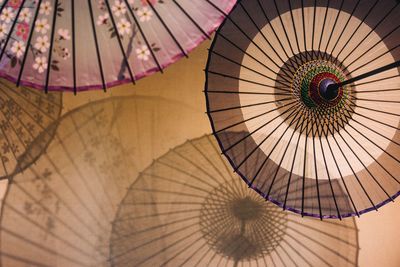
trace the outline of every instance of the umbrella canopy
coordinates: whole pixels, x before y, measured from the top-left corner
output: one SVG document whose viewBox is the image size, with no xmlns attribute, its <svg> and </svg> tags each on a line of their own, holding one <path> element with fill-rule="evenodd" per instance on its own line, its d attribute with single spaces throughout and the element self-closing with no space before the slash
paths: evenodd
<svg viewBox="0 0 400 267">
<path fill-rule="evenodd" d="M 79 91 L 97 88 L 105 88 L 120 84 L 130 82 L 159 71 L 187 54 L 212 33 L 237 1 L 233 0 L 166 1 L 160 0 L 94 0 L 81 1 L 41 0 L 37 1 L 25 0 L 3 0 L 0 9 L 0 75 L 16 83 L 44 90 L 56 90 Z"/>
<path fill-rule="evenodd" d="M 164 136 L 176 138 L 172 133 L 170 122 L 164 122 L 166 117 L 178 118 L 182 125 L 181 133 L 186 133 L 184 127 L 193 116 L 181 114 L 193 114 L 193 110 L 183 104 L 164 100 L 160 97 L 130 96 L 112 98 L 87 104 L 65 114 L 59 121 L 58 126 L 50 143 L 40 157 L 21 174 L 17 174 L 12 177 L 2 204 L 0 233 L 1 241 L 0 266 L 42 266 L 63 267 L 86 266 L 109 266 L 109 243 L 112 227 L 112 222 L 118 209 L 118 205 L 126 194 L 127 189 L 138 176 L 138 172 L 148 166 L 158 154 L 156 147 L 170 144 Z M 26 153 L 28 155 L 44 148 L 43 141 L 34 141 Z M 38 92 L 34 90 L 35 95 L 50 96 Z"/>
<path fill-rule="evenodd" d="M 222 158 L 212 136 L 206 136 L 185 142 L 158 159 L 150 166 L 143 171 L 129 189 L 127 194 L 119 206 L 119 210 L 113 224 L 113 230 L 110 243 L 112 266 L 357 266 L 358 242 L 357 230 L 354 219 L 334 222 L 322 222 L 316 219 L 304 219 L 291 213 L 282 212 L 278 207 L 266 201 L 253 191 L 248 189 L 230 169 L 227 162 Z"/>
<path fill-rule="evenodd" d="M 0 151 L 1 149 L 0 179 L 7 178 L 23 170 L 38 158 L 52 138 L 57 126 L 57 121 L 61 114 L 62 106 L 62 93 L 42 94 L 34 90 L 25 87 L 17 88 L 12 83 L 0 78 Z M 29 150 L 33 143 L 39 143 L 40 141 L 42 148 L 33 150 L 27 155 L 27 150 Z"/>
<path fill-rule="evenodd" d="M 206 89 L 207 109 L 214 133 L 223 152 L 227 157 L 235 171 L 254 189 L 265 198 L 284 208 L 301 214 L 323 218 L 339 218 L 357 215 L 374 210 L 398 196 L 400 189 L 400 136 L 398 131 L 400 111 L 400 80 L 398 67 L 400 59 L 400 27 L 398 20 L 400 13 L 399 1 L 390 0 L 380 1 L 313 1 L 309 0 L 283 1 L 270 0 L 262 1 L 241 0 L 219 29 L 209 54 Z"/>
</svg>

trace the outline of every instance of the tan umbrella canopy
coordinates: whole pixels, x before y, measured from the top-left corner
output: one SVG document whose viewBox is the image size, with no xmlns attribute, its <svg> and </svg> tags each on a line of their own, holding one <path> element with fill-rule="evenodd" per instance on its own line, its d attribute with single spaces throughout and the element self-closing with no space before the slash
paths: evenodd
<svg viewBox="0 0 400 267">
<path fill-rule="evenodd" d="M 358 254 L 358 234 L 354 219 L 324 222 L 316 219 L 304 219 L 291 213 L 284 212 L 278 207 L 266 201 L 255 192 L 248 189 L 230 169 L 227 162 L 223 159 L 218 151 L 217 145 L 212 136 L 206 136 L 185 142 L 158 159 L 150 166 L 144 170 L 132 185 L 121 203 L 116 217 L 114 221 L 110 244 L 111 251 L 110 262 L 112 266 L 356 266 Z"/>
<path fill-rule="evenodd" d="M 0 179 L 5 178 L 22 171 L 40 155 L 51 140 L 57 126 L 56 122 L 61 115 L 62 103 L 62 93 L 53 93 L 45 95 L 31 89 L 23 87 L 17 88 L 12 83 L 0 78 L 0 158 Z M 34 142 L 41 142 L 43 149 L 37 149 L 31 152 L 29 156 L 24 154 L 28 151 Z"/>
<path fill-rule="evenodd" d="M 1 217 L 1 266 L 56 266 L 60 267 L 87 266 L 109 266 L 109 243 L 113 220 L 127 189 L 138 175 L 138 171 L 149 165 L 155 156 L 165 143 L 170 144 L 173 131 L 168 123 L 164 123 L 166 117 L 178 119 L 184 126 L 191 119 L 193 111 L 178 102 L 164 100 L 158 97 L 127 96 L 111 98 L 87 104 L 65 114 L 59 121 L 57 129 L 52 140 L 38 160 L 21 174 L 12 177 L 3 202 Z M 27 155 L 45 147 L 40 140 L 31 144 Z M 181 134 L 188 134 L 183 128 Z M 45 95 L 35 91 L 35 94 Z"/>
<path fill-rule="evenodd" d="M 340 218 L 358 215 L 378 208 L 396 198 L 400 191 L 400 151 L 399 147 L 400 87 L 399 67 L 400 63 L 400 25 L 397 20 L 400 15 L 400 2 L 395 0 L 363 1 L 359 0 L 323 1 L 302 0 L 288 1 L 267 0 L 260 1 L 241 0 L 219 29 L 209 54 L 206 89 L 207 108 L 214 132 L 222 151 L 227 157 L 235 171 L 243 178 L 246 183 L 265 198 L 284 208 L 303 215 L 325 218 Z"/>
<path fill-rule="evenodd" d="M 104 89 L 120 84 L 132 82 L 161 70 L 185 56 L 213 33 L 233 6 L 236 0 L 198 0 L 194 1 L 182 0 L 73 0 L 66 1 L 57 0 L 3 0 L 0 5 L 0 76 L 16 83 L 47 91 L 71 91 L 75 92 L 93 89 Z"/>
</svg>

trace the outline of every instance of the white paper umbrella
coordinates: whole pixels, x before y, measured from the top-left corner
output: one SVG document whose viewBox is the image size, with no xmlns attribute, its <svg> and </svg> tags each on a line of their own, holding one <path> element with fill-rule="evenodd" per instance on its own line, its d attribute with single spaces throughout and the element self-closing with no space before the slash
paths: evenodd
<svg viewBox="0 0 400 267">
<path fill-rule="evenodd" d="M 57 125 L 57 121 L 61 114 L 62 105 L 61 103 L 62 97 L 61 93 L 53 93 L 46 95 L 40 93 L 35 90 L 23 87 L 17 88 L 10 82 L 0 79 L 0 175 L 0 179 L 7 178 L 23 170 L 31 164 L 43 151 L 52 138 Z M 29 157 L 25 151 L 30 150 L 31 144 L 41 142 L 43 149 L 31 151 Z"/>
<path fill-rule="evenodd" d="M 110 242 L 112 266 L 357 266 L 358 244 L 357 230 L 354 219 L 331 222 L 322 222 L 316 219 L 304 219 L 291 213 L 284 212 L 278 207 L 266 201 L 253 191 L 248 189 L 236 174 L 232 173 L 227 163 L 218 152 L 217 145 L 212 136 L 206 136 L 185 142 L 158 159 L 149 167 L 143 171 L 129 189 L 127 194 L 119 206 L 119 210 L 113 224 L 113 231 Z"/>
<path fill-rule="evenodd" d="M 390 0 L 380 1 L 313 1 L 309 0 L 283 1 L 270 0 L 262 1 L 241 0 L 227 18 L 216 35 L 209 56 L 206 87 L 207 107 L 214 133 L 222 150 L 235 170 L 247 184 L 267 199 L 286 209 L 305 215 L 323 218 L 339 218 L 358 215 L 378 208 L 397 197 L 400 191 L 400 151 L 399 147 L 400 87 L 399 67 L 400 63 L 400 26 L 398 19 L 400 12 L 399 1 Z M 234 136 L 232 132 L 242 133 Z"/>
<path fill-rule="evenodd" d="M 49 0 L 3 0 L 0 9 L 0 75 L 16 83 L 46 90 L 66 90 L 75 92 L 84 90 L 109 87 L 120 84 L 130 82 L 159 71 L 187 54 L 212 33 L 237 1 L 233 0 L 86 0 L 79 1 Z"/>
</svg>

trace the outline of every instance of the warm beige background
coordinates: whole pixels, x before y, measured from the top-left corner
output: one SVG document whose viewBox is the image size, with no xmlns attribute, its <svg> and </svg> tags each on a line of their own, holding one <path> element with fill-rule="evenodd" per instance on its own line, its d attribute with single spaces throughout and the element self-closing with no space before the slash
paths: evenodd
<svg viewBox="0 0 400 267">
<path fill-rule="evenodd" d="M 170 124 L 173 130 L 169 132 L 169 136 L 164 136 L 164 140 L 153 140 L 155 144 L 151 147 L 159 157 L 170 148 L 182 143 L 186 140 L 198 137 L 211 132 L 209 122 L 205 113 L 204 82 L 204 73 L 207 57 L 207 52 L 210 42 L 206 42 L 190 54 L 190 59 L 184 59 L 165 70 L 164 74 L 156 74 L 141 80 L 134 86 L 128 85 L 112 89 L 105 93 L 101 91 L 96 91 L 81 93 L 77 96 L 70 94 L 64 94 L 64 113 L 90 101 L 94 101 L 112 96 L 133 95 L 159 96 L 167 100 L 182 104 L 182 110 L 191 110 L 192 124 L 183 126 L 175 120 L 180 118 L 165 115 L 161 118 L 163 124 Z M 400 240 L 400 232 L 398 228 L 400 221 L 400 205 L 396 203 L 391 203 L 376 212 L 372 212 L 361 217 L 357 222 L 360 232 L 360 253 L 359 262 L 362 267 L 376 266 L 395 267 L 400 266 L 400 255 L 397 241 Z M 6 183 L 3 181 L 0 187 L 1 196 Z M 184 135 L 181 127 L 185 127 Z"/>
</svg>

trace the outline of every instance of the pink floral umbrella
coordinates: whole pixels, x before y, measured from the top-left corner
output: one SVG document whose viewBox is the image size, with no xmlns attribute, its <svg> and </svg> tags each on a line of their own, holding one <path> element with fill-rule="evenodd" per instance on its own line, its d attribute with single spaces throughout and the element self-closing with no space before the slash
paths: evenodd
<svg viewBox="0 0 400 267">
<path fill-rule="evenodd" d="M 163 69 L 187 54 L 212 33 L 216 29 L 233 6 L 237 0 L 85 0 L 78 1 L 50 0 L 2 0 L 0 6 L 0 75 L 16 83 L 48 91 L 82 91 L 92 89 L 100 89 L 134 81 Z"/>
</svg>

